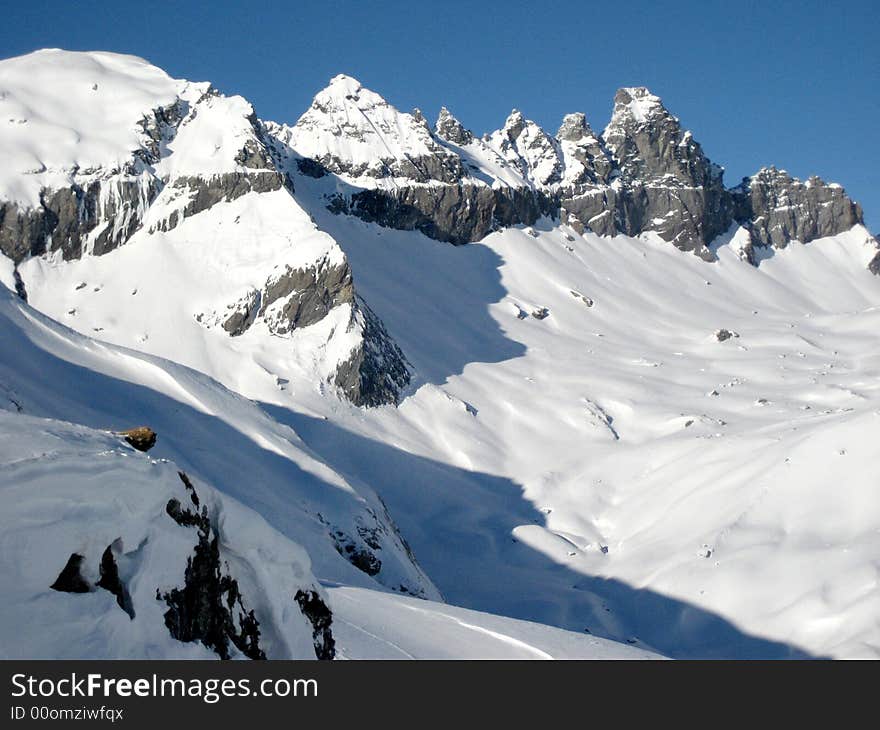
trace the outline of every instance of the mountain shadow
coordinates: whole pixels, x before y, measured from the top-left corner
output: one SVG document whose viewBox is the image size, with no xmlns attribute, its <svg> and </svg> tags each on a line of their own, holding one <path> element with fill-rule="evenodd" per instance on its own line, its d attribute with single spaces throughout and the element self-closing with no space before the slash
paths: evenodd
<svg viewBox="0 0 880 730">
<path fill-rule="evenodd" d="M 546 525 L 545 516 L 523 497 L 522 487 L 510 479 L 462 469 L 412 454 L 343 429 L 332 422 L 296 413 L 279 406 L 263 404 L 263 408 L 279 421 L 293 427 L 310 448 L 353 483 L 365 482 L 380 494 L 422 566 L 450 603 L 474 609 L 528 620 L 647 647 L 674 658 L 751 659 L 791 659 L 816 658 L 796 646 L 748 634 L 720 616 L 695 605 L 646 589 L 634 588 L 619 580 L 583 575 L 514 539 L 512 529 L 522 525 Z"/>
<path fill-rule="evenodd" d="M 440 386 L 453 376 L 460 374 L 469 363 L 496 363 L 522 356 L 526 350 L 524 345 L 509 338 L 490 312 L 490 306 L 504 300 L 508 294 L 501 281 L 503 258 L 489 247 L 478 242 L 459 246 L 431 239 L 419 231 L 385 228 L 350 215 L 334 213 L 327 209 L 326 189 L 358 189 L 329 173 L 319 181 L 297 176 L 295 198 L 310 214 L 318 227 L 332 236 L 344 251 L 352 269 L 356 290 L 378 315 L 415 369 L 415 384 L 427 382 Z"/>
</svg>

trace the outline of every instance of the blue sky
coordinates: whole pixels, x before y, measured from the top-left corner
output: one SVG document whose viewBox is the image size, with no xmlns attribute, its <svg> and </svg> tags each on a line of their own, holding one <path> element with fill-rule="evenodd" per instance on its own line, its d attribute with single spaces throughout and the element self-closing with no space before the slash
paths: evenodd
<svg viewBox="0 0 880 730">
<path fill-rule="evenodd" d="M 478 134 L 499 127 L 513 106 L 554 132 L 565 112 L 584 111 L 597 131 L 607 122 L 615 89 L 627 85 L 648 85 L 695 135 L 711 158 L 725 167 L 729 186 L 764 165 L 775 164 L 802 178 L 813 173 L 842 184 L 864 207 L 868 226 L 880 232 L 880 4 L 876 0 L 775 2 L 601 2 L 489 2 L 446 0 L 441 3 L 356 0 L 285 2 L 116 2 L 31 0 L 5 4 L 0 32 L 0 58 L 48 46 L 79 50 L 110 50 L 144 56 L 176 77 L 212 81 L 221 91 L 246 95 L 263 118 L 294 122 L 333 74 L 350 73 L 405 111 L 417 105 L 432 119 L 443 103 Z"/>
</svg>

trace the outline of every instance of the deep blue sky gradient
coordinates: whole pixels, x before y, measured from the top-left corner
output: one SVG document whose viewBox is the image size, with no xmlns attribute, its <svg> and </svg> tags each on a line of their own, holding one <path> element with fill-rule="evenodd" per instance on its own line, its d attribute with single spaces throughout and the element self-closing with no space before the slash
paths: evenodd
<svg viewBox="0 0 880 730">
<path fill-rule="evenodd" d="M 30 0 L 5 3 L 0 28 L 0 58 L 18 55 L 43 47 L 116 51 L 143 56 L 177 77 L 212 81 L 221 91 L 247 96 L 262 118 L 293 122 L 335 73 L 350 73 L 404 111 L 419 106 L 432 120 L 443 103 L 478 134 L 499 127 L 513 106 L 553 132 L 566 112 L 583 110 L 597 132 L 607 123 L 616 87 L 646 84 L 694 133 L 712 159 L 725 167 L 728 186 L 764 165 L 775 164 L 802 178 L 813 173 L 842 184 L 863 205 L 869 229 L 880 231 L 880 8 L 878 0 L 776 2 L 747 0 L 688 2 L 578 2 L 561 0 L 489 2 L 446 0 L 442 3 L 356 0 L 284 2 L 153 2 Z"/>
</svg>

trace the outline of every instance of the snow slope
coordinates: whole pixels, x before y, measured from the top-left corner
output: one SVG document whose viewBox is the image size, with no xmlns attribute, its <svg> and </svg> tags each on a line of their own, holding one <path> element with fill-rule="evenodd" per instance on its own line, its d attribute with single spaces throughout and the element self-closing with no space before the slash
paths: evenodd
<svg viewBox="0 0 880 730">
<path fill-rule="evenodd" d="M 693 260 L 652 237 L 604 239 L 546 223 L 531 232 L 510 228 L 464 248 L 449 247 L 412 233 L 383 230 L 350 218 L 321 214 L 317 220 L 345 249 L 361 286 L 413 363 L 419 380 L 400 408 L 363 413 L 333 405 L 327 421 L 294 414 L 288 422 L 349 479 L 376 484 L 428 572 L 450 602 L 623 640 L 632 639 L 672 656 L 877 656 L 880 651 L 880 591 L 877 584 L 880 397 L 875 341 L 880 317 L 880 282 L 864 268 L 874 250 L 863 228 L 804 246 L 795 243 L 752 268 L 738 257 L 739 231 L 716 244 L 719 262 Z M 738 334 L 720 343 L 714 333 L 724 327 Z M 532 316 L 543 307 L 550 313 L 544 320 Z"/>
<path fill-rule="evenodd" d="M 2 500 L 0 570 L 5 595 L 0 610 L 4 628 L 0 649 L 2 658 L 216 658 L 215 654 L 200 642 L 180 642 L 170 635 L 163 616 L 169 606 L 157 596 L 184 584 L 184 573 L 197 541 L 196 531 L 174 523 L 164 509 L 169 499 L 190 503 L 174 464 L 136 452 L 115 435 L 68 423 L 0 410 L 0 496 Z M 305 551 L 270 528 L 257 514 L 199 482 L 196 490 L 217 523 L 222 539 L 221 552 L 238 580 L 248 609 L 254 609 L 260 617 L 261 647 L 270 658 L 313 658 L 312 627 L 292 601 L 298 589 L 319 590 Z M 112 548 L 126 592 L 126 609 L 121 606 L 112 592 L 93 587 L 90 592 L 74 593 L 50 589 L 71 554 L 84 556 L 80 573 L 94 585 L 98 583 L 102 554 Z"/>
<path fill-rule="evenodd" d="M 311 626 L 292 600 L 298 589 L 316 591 L 329 600 L 314 574 L 330 585 L 337 658 L 387 658 L 393 656 L 504 658 L 652 658 L 656 655 L 627 646 L 457 608 L 430 600 L 396 599 L 380 582 L 439 600 L 439 594 L 415 563 L 372 492 L 354 489 L 313 456 L 292 430 L 273 421 L 256 407 L 195 372 L 161 360 L 94 341 L 56 324 L 0 289 L 0 497 L 4 506 L 0 520 L 0 579 L 5 595 L 0 611 L 4 626 L 0 654 L 8 658 L 210 658 L 216 655 L 200 643 L 173 640 L 162 617 L 167 607 L 156 595 L 183 584 L 187 559 L 194 552 L 195 532 L 175 524 L 166 512 L 168 499 L 190 499 L 177 471 L 185 469 L 218 531 L 222 559 L 242 590 L 245 609 L 253 610 L 260 622 L 260 646 L 269 658 L 309 658 L 315 656 Z M 355 536 L 370 517 L 380 530 L 382 569 L 376 582 L 342 559 L 327 535 L 328 523 L 345 526 L 345 515 L 353 515 Z M 126 592 L 128 608 L 123 609 L 111 592 L 94 588 L 85 594 L 49 590 L 72 553 L 84 556 L 80 574 L 94 586 L 99 578 L 102 555 L 112 548 Z M 159 433 L 159 442 L 148 455 L 135 451 L 111 430 L 136 422 L 149 422 Z"/>
<path fill-rule="evenodd" d="M 335 633 L 341 652 L 349 659 L 530 659 L 658 659 L 657 655 L 639 648 L 591 636 L 561 630 L 547 626 L 402 596 L 349 587 L 329 587 L 328 592 L 334 613 Z"/>
<path fill-rule="evenodd" d="M 73 172 L 106 166 L 120 170 L 142 144 L 142 132 L 136 123 L 155 107 L 170 104 L 188 83 L 172 80 L 165 72 L 137 57 L 101 52 L 75 54 L 57 49 L 48 49 L 4 61 L 0 66 L 0 116 L 4 129 L 0 137 L 0 156 L 4 161 L 0 175 L 0 194 L 3 198 L 33 206 L 38 204 L 41 187 L 57 188 L 69 184 Z"/>
<path fill-rule="evenodd" d="M 121 429 L 143 424 L 160 434 L 152 456 L 170 459 L 191 476 L 254 508 L 276 529 L 307 548 L 319 577 L 360 585 L 375 585 L 373 580 L 343 558 L 336 548 L 350 544 L 363 551 L 368 547 L 362 535 L 370 535 L 379 547 L 372 550 L 382 563 L 375 577 L 389 586 L 432 598 L 439 595 L 411 558 L 377 496 L 368 488 L 356 489 L 314 455 L 290 428 L 278 424 L 250 401 L 231 392 L 204 375 L 181 366 L 86 338 L 19 303 L 4 289 L 0 306 L 4 356 L 0 362 L 0 390 L 5 408 L 20 408 L 27 414 L 64 420 L 100 429 Z"/>
</svg>

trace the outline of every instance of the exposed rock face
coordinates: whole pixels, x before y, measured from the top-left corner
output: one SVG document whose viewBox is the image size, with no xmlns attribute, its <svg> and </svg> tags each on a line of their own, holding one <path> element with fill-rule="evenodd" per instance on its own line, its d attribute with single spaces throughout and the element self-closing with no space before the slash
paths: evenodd
<svg viewBox="0 0 880 730">
<path fill-rule="evenodd" d="M 723 170 L 708 159 L 697 141 L 648 89 L 638 86 L 617 91 L 611 120 L 601 136 L 595 134 L 582 113 L 567 114 L 554 138 L 514 109 L 500 130 L 477 140 L 444 106 L 431 136 L 419 115 L 404 115 L 349 77 L 336 77 L 294 128 L 272 127 L 271 137 L 291 150 L 301 172 L 313 177 L 334 174 L 353 187 L 330 194 L 327 208 L 396 229 L 417 230 L 434 239 L 460 244 L 478 240 L 501 226 L 532 225 L 541 216 L 559 217 L 580 232 L 590 230 L 601 235 L 654 233 L 679 248 L 712 261 L 709 244 L 735 222 L 752 230 L 755 245 L 781 245 L 793 239 L 806 241 L 844 231 L 861 222 L 861 209 L 837 186 L 826 185 L 814 177 L 804 184 L 776 171 L 763 171 L 732 191 L 724 187 Z M 381 164 L 369 164 L 371 151 Z"/>
<path fill-rule="evenodd" d="M 261 308 L 262 294 L 259 290 L 251 289 L 236 302 L 228 307 L 231 312 L 222 322 L 222 328 L 232 336 L 238 336 L 244 333 L 253 323 Z"/>
<path fill-rule="evenodd" d="M 372 550 L 360 546 L 349 536 L 342 531 L 337 529 L 332 532 L 331 536 L 334 542 L 334 546 L 338 553 L 351 563 L 354 567 L 370 576 L 378 575 L 382 567 L 382 563 Z M 380 547 L 376 545 L 371 547 Z"/>
<path fill-rule="evenodd" d="M 126 241 L 139 226 L 144 213 L 161 187 L 161 183 L 146 172 L 142 175 L 114 174 L 105 180 L 98 179 L 74 183 L 68 188 L 53 191 L 47 190 L 41 195 L 40 206 L 36 208 L 26 208 L 11 202 L 0 202 L 0 251 L 17 264 L 27 257 L 60 250 L 65 260 L 80 258 L 86 251 L 99 255 L 112 250 Z"/>
<path fill-rule="evenodd" d="M 29 301 L 25 285 L 20 273 L 16 267 L 13 272 L 13 276 L 16 295 L 25 302 Z"/>
<path fill-rule="evenodd" d="M 437 136 L 458 145 L 467 145 L 474 141 L 474 135 L 462 125 L 449 111 L 445 106 L 442 106 L 435 127 L 435 132 Z"/>
<path fill-rule="evenodd" d="M 334 212 L 347 212 L 369 222 L 400 230 L 417 230 L 434 239 L 458 245 L 479 240 L 492 231 L 501 227 L 520 224 L 532 225 L 540 217 L 551 213 L 555 207 L 551 198 L 538 191 L 527 188 L 493 188 L 473 183 L 462 183 L 453 185 L 408 185 L 391 189 L 375 188 L 353 193 L 347 198 L 336 196 L 328 207 Z"/>
<path fill-rule="evenodd" d="M 411 377 L 407 361 L 403 353 L 386 331 L 381 321 L 360 298 L 353 310 L 351 326 L 361 326 L 364 337 L 346 362 L 339 366 L 333 382 L 354 405 L 372 407 L 397 402 L 403 389 L 409 384 Z"/>
<path fill-rule="evenodd" d="M 303 327 L 320 321 L 336 306 L 354 303 L 354 290 L 350 268 L 347 262 L 335 265 L 323 260 L 312 267 L 296 270 L 289 267 L 281 274 L 269 280 L 262 293 L 260 314 L 264 316 L 272 333 L 285 334 L 298 327 Z"/>
<path fill-rule="evenodd" d="M 109 545 L 104 551 L 100 565 L 100 577 L 96 585 L 112 593 L 116 598 L 118 605 L 134 620 L 135 614 L 130 595 L 126 586 L 120 577 L 113 545 Z"/>
<path fill-rule="evenodd" d="M 228 566 L 222 558 L 218 531 L 189 478 L 183 471 L 179 473 L 192 505 L 184 507 L 178 499 L 169 500 L 165 511 L 178 525 L 198 530 L 198 541 L 193 554 L 187 561 L 184 586 L 162 593 L 157 590 L 157 597 L 169 606 L 164 618 L 170 633 L 180 641 L 200 641 L 223 659 L 230 659 L 233 646 L 249 659 L 267 659 L 266 654 L 260 644 L 260 624 L 253 610 L 248 609 L 236 579 L 230 575 Z M 335 643 L 332 632 L 332 613 L 316 591 L 299 589 L 293 599 L 313 628 L 313 638 L 316 656 L 320 659 L 332 659 L 335 655 Z"/>
<path fill-rule="evenodd" d="M 605 144 L 614 161 L 619 177 L 619 185 L 615 199 L 615 227 L 630 236 L 651 230 L 681 249 L 704 253 L 706 245 L 728 228 L 732 220 L 722 178 L 722 170 L 708 160 L 691 134 L 682 130 L 679 121 L 666 110 L 659 99 L 643 87 L 620 89 L 615 97 L 613 116 L 603 135 Z"/>
<path fill-rule="evenodd" d="M 583 113 L 573 113 L 565 116 L 556 136 L 563 156 L 565 171 L 564 187 L 570 192 L 574 192 L 578 186 L 589 185 L 602 185 L 608 183 L 613 167 L 613 163 L 599 138 L 593 131 Z"/>
<path fill-rule="evenodd" d="M 791 177 L 787 172 L 770 167 L 745 180 L 733 193 L 737 207 L 737 218 L 748 222 L 749 231 L 754 245 L 782 248 L 794 240 L 804 243 L 843 232 L 862 222 L 862 211 L 860 206 L 848 198 L 840 186 L 827 184 L 815 175 L 804 182 Z"/>
<path fill-rule="evenodd" d="M 309 620 L 313 627 L 313 639 L 317 660 L 331 660 L 335 658 L 335 641 L 333 637 L 331 628 L 332 620 L 332 615 L 329 608 L 315 591 L 307 591 L 299 590 L 294 598 L 301 611 Z"/>
<path fill-rule="evenodd" d="M 62 592 L 77 593 L 86 593 L 91 591 L 91 586 L 81 574 L 81 567 L 84 561 L 84 555 L 73 553 L 69 557 L 67 562 L 56 580 L 50 587 L 53 590 Z"/>
<path fill-rule="evenodd" d="M 184 586 L 156 595 L 170 607 L 164 616 L 166 625 L 174 638 L 184 642 L 200 641 L 224 660 L 230 658 L 230 643 L 250 659 L 265 659 L 266 655 L 259 645 L 260 632 L 259 623 L 252 610 L 246 610 L 237 581 L 228 574 L 228 569 L 220 559 L 219 538 L 205 507 L 198 511 L 198 499 L 189 480 L 182 474 L 181 479 L 190 491 L 194 510 L 183 507 L 178 499 L 170 499 L 165 510 L 180 526 L 197 528 L 198 541 L 193 555 L 187 561 Z"/>
</svg>

